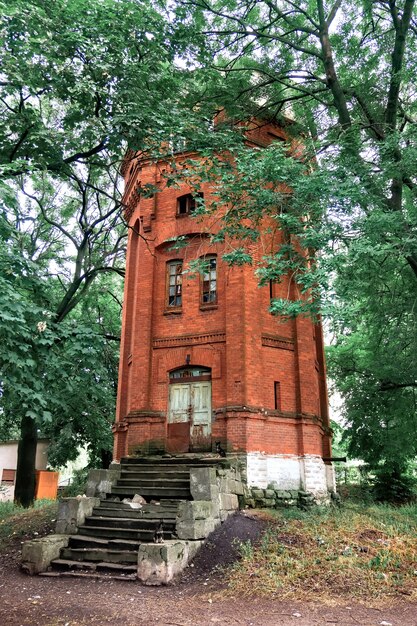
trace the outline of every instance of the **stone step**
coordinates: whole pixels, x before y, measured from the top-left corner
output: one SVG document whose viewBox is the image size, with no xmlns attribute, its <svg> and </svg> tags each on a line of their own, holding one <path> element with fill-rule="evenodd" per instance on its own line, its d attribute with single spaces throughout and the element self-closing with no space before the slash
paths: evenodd
<svg viewBox="0 0 417 626">
<path fill-rule="evenodd" d="M 103 561 L 101 562 L 79 561 L 75 561 L 61 558 L 53 560 L 51 564 L 54 569 L 76 569 L 92 571 L 107 571 L 129 573 L 137 572 L 137 565 L 132 565 L 107 562 Z"/>
<path fill-rule="evenodd" d="M 177 509 L 167 509 L 163 506 L 159 507 L 155 507 L 152 511 L 147 511 L 143 509 L 130 509 L 129 507 L 121 509 L 113 508 L 115 507 L 108 508 L 101 506 L 93 509 L 92 516 L 122 518 L 127 518 L 149 520 L 163 519 L 169 521 L 175 522 L 177 513 Z"/>
<path fill-rule="evenodd" d="M 136 466 L 133 462 L 126 465 L 124 464 L 120 465 L 120 470 L 129 474 L 156 474 L 161 473 L 169 475 L 174 474 L 182 474 L 187 475 L 191 469 L 187 465 L 175 464 L 166 465 L 160 464 L 156 464 L 148 465 L 144 463 Z"/>
<path fill-rule="evenodd" d="M 166 498 L 171 499 L 175 496 L 181 499 L 191 499 L 191 494 L 189 488 L 179 487 L 140 487 L 140 490 L 133 487 L 114 485 L 116 486 L 112 486 L 111 492 L 113 495 L 117 495 L 125 497 L 132 497 L 138 493 L 144 497 L 157 500 Z"/>
<path fill-rule="evenodd" d="M 59 570 L 54 570 L 40 573 L 39 576 L 50 577 L 75 578 L 86 578 L 96 580 L 108 580 L 137 581 L 137 573 L 128 573 L 124 574 L 123 572 L 115 574 L 114 572 L 105 572 L 74 570 L 63 571 Z"/>
<path fill-rule="evenodd" d="M 109 538 L 103 537 L 96 537 L 89 535 L 78 534 L 70 536 L 68 547 L 72 549 L 104 549 L 111 550 L 134 551 L 138 551 L 140 543 L 138 539 Z"/>
<path fill-rule="evenodd" d="M 65 548 L 61 550 L 60 559 L 74 561 L 104 562 L 108 562 L 124 564 L 137 564 L 138 556 L 138 551 L 118 550 L 114 550 L 102 548 L 89 549 L 87 548 Z"/>
<path fill-rule="evenodd" d="M 133 479 L 137 480 L 148 479 L 157 479 L 170 480 L 174 478 L 176 479 L 190 481 L 190 470 L 188 469 L 184 471 L 182 470 L 171 468 L 167 470 L 163 469 L 152 469 L 144 470 L 136 468 L 136 467 L 130 470 L 122 468 L 120 478 L 123 479 Z"/>
<path fill-rule="evenodd" d="M 172 500 L 167 498 L 163 500 L 160 504 L 152 504 L 150 503 L 144 504 L 141 510 L 145 512 L 151 512 L 155 510 L 159 509 L 163 507 L 166 510 L 177 510 L 179 502 L 178 499 Z M 111 495 L 109 499 L 102 499 L 99 506 L 104 506 L 107 508 L 114 508 L 119 509 L 133 510 L 128 503 L 124 503 L 119 499 L 111 499 Z"/>
<path fill-rule="evenodd" d="M 154 478 L 142 477 L 140 479 L 134 478 L 121 478 L 116 481 L 116 486 L 126 486 L 138 489 L 138 492 L 141 496 L 141 490 L 157 487 L 163 487 L 167 489 L 171 488 L 189 488 L 190 482 L 189 477 L 185 479 L 174 477 L 168 479 L 157 477 Z"/>
<path fill-rule="evenodd" d="M 96 516 L 89 516 L 85 518 L 85 526 L 112 526 L 121 527 L 129 529 L 146 530 L 155 530 L 156 526 L 162 521 L 164 529 L 171 532 L 175 529 L 175 521 L 161 520 L 160 518 L 147 518 L 149 519 L 136 518 L 114 517 L 100 516 L 94 515 Z"/>
<path fill-rule="evenodd" d="M 154 538 L 155 528 L 149 529 L 141 529 L 127 528 L 112 526 L 83 526 L 79 528 L 83 535 L 101 538 L 116 539 L 132 539 L 144 542 L 152 542 Z M 170 539 L 173 533 L 167 530 L 164 534 L 165 539 Z"/>
<path fill-rule="evenodd" d="M 123 457 L 120 463 L 122 467 L 135 465 L 139 466 L 160 467 L 168 467 L 178 465 L 182 466 L 187 465 L 192 467 L 209 466 L 211 465 L 229 467 L 231 462 L 226 458 L 218 456 L 209 456 L 205 457 L 197 455 L 196 456 L 188 455 L 186 456 L 164 457 L 160 456 L 150 457 Z"/>
</svg>

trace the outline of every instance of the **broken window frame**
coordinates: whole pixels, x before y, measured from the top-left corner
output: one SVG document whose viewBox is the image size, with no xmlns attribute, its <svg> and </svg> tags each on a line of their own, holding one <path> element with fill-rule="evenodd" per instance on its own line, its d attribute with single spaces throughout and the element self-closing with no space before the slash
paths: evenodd
<svg viewBox="0 0 417 626">
<path fill-rule="evenodd" d="M 167 262 L 166 269 L 166 308 L 169 310 L 178 310 L 182 308 L 183 280 L 182 274 L 183 272 L 183 259 L 175 259 Z"/>
<path fill-rule="evenodd" d="M 196 210 L 197 206 L 197 199 L 199 198 L 203 199 L 204 195 L 201 191 L 195 195 L 190 193 L 181 195 L 177 199 L 177 217 L 181 217 L 186 216 L 192 214 Z"/>
<path fill-rule="evenodd" d="M 203 308 L 218 305 L 218 283 L 217 260 L 217 255 L 212 254 L 202 257 L 205 265 L 208 264 L 207 271 L 204 269 L 200 277 L 200 306 Z"/>
</svg>

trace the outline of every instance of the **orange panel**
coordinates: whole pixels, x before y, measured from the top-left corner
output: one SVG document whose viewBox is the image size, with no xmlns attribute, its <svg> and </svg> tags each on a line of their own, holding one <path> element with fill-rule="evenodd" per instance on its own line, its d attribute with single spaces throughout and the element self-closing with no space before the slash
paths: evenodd
<svg viewBox="0 0 417 626">
<path fill-rule="evenodd" d="M 36 481 L 35 498 L 36 500 L 43 499 L 50 499 L 55 500 L 57 496 L 59 472 L 45 471 L 40 470 L 36 472 Z"/>
</svg>

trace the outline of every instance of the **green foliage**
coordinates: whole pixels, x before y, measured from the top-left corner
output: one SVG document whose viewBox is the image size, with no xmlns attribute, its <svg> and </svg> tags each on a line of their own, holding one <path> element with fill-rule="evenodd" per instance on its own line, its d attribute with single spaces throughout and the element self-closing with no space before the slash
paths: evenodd
<svg viewBox="0 0 417 626">
<path fill-rule="evenodd" d="M 81 495 L 85 493 L 88 476 L 89 468 L 87 467 L 75 471 L 72 479 L 70 484 L 64 487 L 60 493 L 61 497 L 75 497 Z"/>
<path fill-rule="evenodd" d="M 417 272 L 417 216 L 415 199 L 417 162 L 415 78 L 417 62 L 413 20 L 414 0 L 388 4 L 355 2 L 348 7 L 296 2 L 193 2 L 173 4 L 168 14 L 164 3 L 104 0 L 12 1 L 0 3 L 3 13 L 0 100 L 0 199 L 4 208 L 0 224 L 3 308 L 0 321 L 0 339 L 5 341 L 1 365 L 1 432 L 14 429 L 19 409 L 37 420 L 54 439 L 57 463 L 74 442 L 86 441 L 99 431 L 93 423 L 108 424 L 104 411 L 115 376 L 115 355 L 102 336 L 117 335 L 115 307 L 108 307 L 104 291 L 119 299 L 108 272 L 123 274 L 124 237 L 118 168 L 128 145 L 124 166 L 129 167 L 137 149 L 156 159 L 163 155 L 171 167 L 164 184 L 175 187 L 186 173 L 195 193 L 202 181 L 216 181 L 211 203 L 199 203 L 196 220 L 227 207 L 212 240 L 227 243 L 226 262 L 252 264 L 262 286 L 287 276 L 291 285 L 288 298 L 273 300 L 270 310 L 280 316 L 329 315 L 336 342 L 329 355 L 330 371 L 345 401 L 350 453 L 377 465 L 395 457 L 404 463 L 415 455 L 416 324 L 414 303 Z M 287 143 L 277 141 L 264 150 L 244 145 L 242 120 L 277 120 L 287 132 Z M 205 160 L 197 164 L 190 156 L 178 170 L 172 157 L 177 149 L 198 149 Z M 272 241 L 262 259 L 253 256 L 253 245 L 262 230 Z M 216 119 L 215 133 L 210 122 L 221 107 L 226 114 Z M 58 363 L 68 369 L 69 377 L 59 376 Z M 103 386 L 103 397 L 95 396 L 96 385 Z M 74 418 L 79 395 L 83 407 Z M 146 198 L 159 190 L 145 187 Z"/>
<path fill-rule="evenodd" d="M 218 103 L 223 103 L 231 121 L 255 116 L 261 127 L 265 118 L 280 121 L 288 133 L 288 144 L 278 142 L 266 149 L 233 150 L 233 160 L 210 161 L 219 199 L 211 206 L 227 205 L 220 233 L 213 238 L 231 245 L 230 260 L 252 262 L 263 285 L 287 276 L 294 288 L 286 299 L 272 301 L 271 310 L 278 315 L 323 314 L 328 317 L 335 342 L 329 353 L 329 371 L 343 397 L 349 453 L 377 466 L 393 458 L 401 465 L 416 456 L 416 339 L 417 221 L 416 204 L 417 134 L 414 78 L 417 71 L 417 50 L 414 34 L 415 0 L 385 4 L 356 2 L 345 8 L 336 3 L 331 7 L 320 2 L 238 3 L 193 2 L 188 12 L 182 5 L 177 15 L 186 15 L 195 30 L 204 30 L 206 37 L 200 59 L 210 59 L 210 76 L 213 71 L 212 57 L 223 81 L 210 83 Z M 277 230 L 286 235 L 261 260 L 251 258 L 252 243 L 261 229 L 272 237 Z"/>
<path fill-rule="evenodd" d="M 417 496 L 417 482 L 416 477 L 410 474 L 407 469 L 391 463 L 378 468 L 375 473 L 376 477 L 373 486 L 373 495 L 376 501 L 397 504 L 403 504 L 411 501 L 415 501 Z"/>
</svg>

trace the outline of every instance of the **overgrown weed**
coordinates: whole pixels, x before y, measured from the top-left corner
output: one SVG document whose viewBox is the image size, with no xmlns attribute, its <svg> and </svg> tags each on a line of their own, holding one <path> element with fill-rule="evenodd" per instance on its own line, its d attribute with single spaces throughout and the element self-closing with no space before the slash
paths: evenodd
<svg viewBox="0 0 417 626">
<path fill-rule="evenodd" d="M 56 501 L 46 500 L 35 501 L 34 506 L 26 509 L 11 502 L 0 502 L 0 550 L 4 549 L 18 538 L 26 538 L 41 535 L 50 532 L 56 513 L 58 505 Z"/>
<path fill-rule="evenodd" d="M 340 508 L 318 507 L 306 512 L 295 509 L 269 511 L 269 527 L 258 545 L 249 550 L 247 546 L 241 546 L 241 560 L 230 568 L 227 573 L 229 588 L 234 593 L 258 594 L 273 597 L 278 594 L 282 597 L 298 599 L 319 599 L 330 602 L 343 598 L 379 602 L 401 596 L 417 599 L 417 505 L 398 507 L 383 505 L 350 503 Z"/>
</svg>

